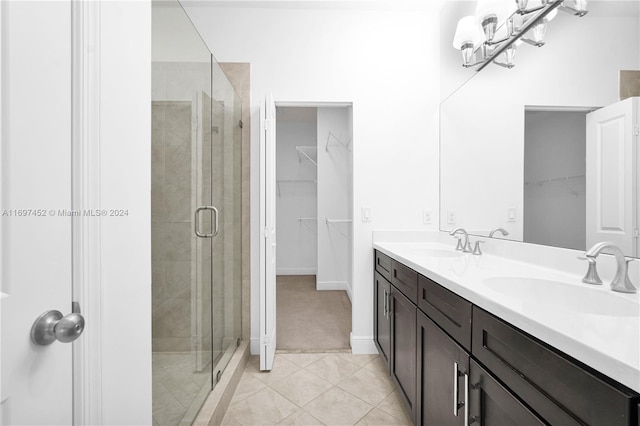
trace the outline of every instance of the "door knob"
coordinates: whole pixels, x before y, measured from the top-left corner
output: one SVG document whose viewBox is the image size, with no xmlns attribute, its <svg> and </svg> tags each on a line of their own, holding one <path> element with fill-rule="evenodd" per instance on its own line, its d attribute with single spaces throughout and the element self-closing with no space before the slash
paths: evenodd
<svg viewBox="0 0 640 426">
<path fill-rule="evenodd" d="M 64 343 L 74 342 L 83 332 L 85 325 L 85 321 L 83 317 L 80 313 L 71 313 L 65 316 L 59 311 L 55 310 L 51 310 L 40 315 L 33 325 L 31 331 L 31 339 L 35 344 L 44 346 L 52 343 L 57 340 Z"/>
</svg>

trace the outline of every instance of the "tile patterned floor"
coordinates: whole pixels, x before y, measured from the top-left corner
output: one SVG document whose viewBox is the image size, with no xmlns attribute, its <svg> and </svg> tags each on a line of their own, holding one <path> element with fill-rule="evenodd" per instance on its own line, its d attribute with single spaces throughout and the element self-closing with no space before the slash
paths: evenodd
<svg viewBox="0 0 640 426">
<path fill-rule="evenodd" d="M 153 370 L 153 386 L 152 390 L 153 402 L 153 426 L 178 426 L 204 386 L 211 383 L 211 374 L 210 365 L 204 370 L 200 372 L 194 372 L 191 363 L 191 353 L 170 353 L 154 352 L 152 356 Z"/>
<path fill-rule="evenodd" d="M 377 355 L 353 355 L 349 353 L 277 353 L 271 373 L 259 372 L 259 359 L 255 356 L 250 359 L 221 425 L 328 425 L 410 425 L 410 420 L 398 396 L 398 392 L 382 362 Z"/>
</svg>

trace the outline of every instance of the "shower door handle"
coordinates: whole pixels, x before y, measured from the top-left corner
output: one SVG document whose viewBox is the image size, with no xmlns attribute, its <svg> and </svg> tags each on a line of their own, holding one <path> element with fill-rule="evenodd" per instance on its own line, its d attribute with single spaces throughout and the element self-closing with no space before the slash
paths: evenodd
<svg viewBox="0 0 640 426">
<path fill-rule="evenodd" d="M 218 220 L 219 213 L 217 208 L 213 206 L 203 206 L 196 208 L 195 212 L 194 223 L 194 227 L 195 233 L 198 237 L 203 238 L 212 238 L 218 235 L 219 229 L 219 218 Z M 199 213 L 204 210 L 209 210 L 213 212 L 214 216 L 214 228 L 212 233 L 201 233 L 199 229 Z"/>
</svg>

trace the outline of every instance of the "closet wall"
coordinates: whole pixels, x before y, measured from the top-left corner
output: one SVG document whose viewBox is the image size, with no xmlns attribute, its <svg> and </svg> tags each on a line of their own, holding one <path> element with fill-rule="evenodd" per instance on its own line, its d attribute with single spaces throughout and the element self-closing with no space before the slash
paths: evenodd
<svg viewBox="0 0 640 426">
<path fill-rule="evenodd" d="M 352 251 L 352 112 L 352 107 L 283 107 L 277 109 L 277 240 L 278 244 L 277 275 L 317 275 L 317 290 L 347 290 L 351 297 Z"/>
<path fill-rule="evenodd" d="M 318 172 L 318 259 L 317 290 L 346 290 L 351 298 L 351 284 L 352 264 L 351 260 L 352 246 L 352 161 L 351 113 L 352 107 L 324 107 L 317 110 Z"/>
<path fill-rule="evenodd" d="M 316 128 L 316 108 L 298 107 L 278 107 L 277 111 L 276 138 L 276 165 L 277 195 L 276 202 L 277 220 L 276 224 L 277 256 L 276 275 L 315 275 L 317 271 L 317 192 L 316 183 L 317 179 Z"/>
</svg>

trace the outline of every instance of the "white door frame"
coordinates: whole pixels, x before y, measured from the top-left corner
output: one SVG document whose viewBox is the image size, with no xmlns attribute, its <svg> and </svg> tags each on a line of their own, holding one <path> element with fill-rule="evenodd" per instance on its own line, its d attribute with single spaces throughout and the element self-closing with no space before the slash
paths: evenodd
<svg viewBox="0 0 640 426">
<path fill-rule="evenodd" d="M 101 190 L 100 170 L 100 2 L 88 1 L 72 1 L 72 59 L 73 86 L 72 105 L 72 209 L 78 211 L 100 209 Z M 73 346 L 73 414 L 74 424 L 102 424 L 102 345 L 101 338 L 102 298 L 100 237 L 101 229 L 101 219 L 94 217 L 81 216 L 73 217 L 72 229 L 73 299 L 79 303 L 83 315 L 87 321 L 86 330 Z"/>
<path fill-rule="evenodd" d="M 275 108 L 282 107 L 314 107 L 318 108 L 327 107 L 349 107 L 354 108 L 354 103 L 346 101 L 325 102 L 319 101 L 278 101 L 274 99 Z M 263 232 L 264 230 L 263 218 L 266 209 L 264 203 L 264 196 L 261 195 L 259 208 L 260 214 L 260 244 L 264 244 Z M 265 272 L 264 265 L 264 260 L 260 249 L 260 274 L 259 278 L 260 284 L 259 291 L 262 284 Z M 353 231 L 354 227 L 352 226 L 351 236 L 350 240 L 351 244 L 350 248 L 352 259 L 355 258 Z M 260 156 L 260 170 L 264 170 L 266 166 L 266 157 Z M 353 302 L 356 298 L 356 289 L 352 282 L 352 289 L 351 298 L 353 307 Z M 353 193 L 350 202 L 352 205 L 352 216 L 355 216 L 354 198 Z M 262 333 L 262 324 L 263 318 L 260 314 L 259 329 L 259 337 Z M 354 277 L 354 262 L 352 261 L 350 266 L 351 270 L 351 277 Z M 260 181 L 260 194 L 262 194 L 264 182 Z M 259 354 L 260 349 L 254 353 Z M 356 311 L 352 309 L 352 315 Z M 264 130 L 260 128 L 260 133 Z M 262 108 L 260 113 L 263 113 Z M 255 352 L 252 349 L 252 354 Z"/>
</svg>

